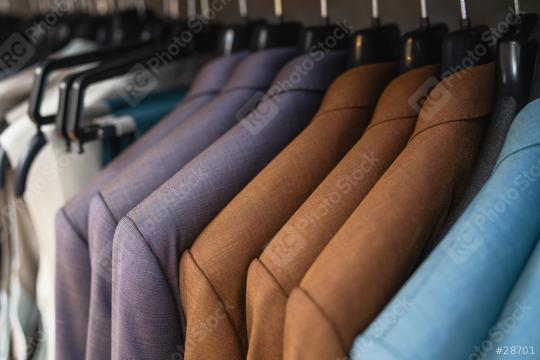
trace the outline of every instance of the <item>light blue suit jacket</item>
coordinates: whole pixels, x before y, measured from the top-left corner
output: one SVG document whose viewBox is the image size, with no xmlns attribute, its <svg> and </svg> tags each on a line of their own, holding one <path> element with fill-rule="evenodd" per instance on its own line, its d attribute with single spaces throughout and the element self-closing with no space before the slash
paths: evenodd
<svg viewBox="0 0 540 360">
<path fill-rule="evenodd" d="M 478 359 L 491 344 L 484 341 L 495 324 L 540 235 L 540 100 L 536 100 L 523 109 L 514 121 L 491 178 L 447 235 L 391 302 L 363 334 L 357 338 L 351 352 L 351 359 L 415 359 Z"/>
<path fill-rule="evenodd" d="M 536 248 L 533 253 L 506 303 L 503 311 L 497 323 L 492 329 L 485 341 L 492 343 L 491 349 L 485 352 L 485 359 L 500 359 L 503 354 L 512 355 L 516 358 L 524 358 L 533 359 L 538 357 L 540 353 L 540 280 L 540 244 L 537 244 Z M 497 347 L 501 347 L 501 354 L 497 354 Z"/>
</svg>

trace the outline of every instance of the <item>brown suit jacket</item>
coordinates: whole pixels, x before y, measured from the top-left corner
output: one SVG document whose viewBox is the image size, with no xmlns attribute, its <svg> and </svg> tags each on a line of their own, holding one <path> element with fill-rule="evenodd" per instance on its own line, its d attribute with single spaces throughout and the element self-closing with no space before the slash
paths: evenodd
<svg viewBox="0 0 540 360">
<path fill-rule="evenodd" d="M 494 67 L 492 63 L 465 70 L 450 76 L 436 86 L 423 107 L 414 133 L 406 147 L 321 253 L 305 275 L 299 287 L 293 290 L 287 303 L 284 335 L 284 359 L 336 359 L 346 357 L 353 340 L 375 317 L 400 287 L 417 265 L 430 239 L 434 239 L 451 206 L 460 196 L 471 172 L 492 107 L 493 97 Z"/>
<path fill-rule="evenodd" d="M 396 67 L 392 62 L 356 68 L 348 71 L 333 82 L 325 95 L 320 110 L 308 127 L 290 144 L 228 204 L 198 237 L 191 250 L 184 253 L 180 263 L 180 294 L 187 321 L 185 359 L 220 359 L 229 360 L 245 358 L 246 343 L 245 316 L 245 288 L 247 272 L 250 262 L 258 256 L 272 237 L 354 144 L 366 127 L 371 116 L 375 103 L 386 85 L 395 75 Z M 213 326 L 208 326 L 209 319 L 214 319 Z"/>
<path fill-rule="evenodd" d="M 361 138 L 272 240 L 258 260 L 254 260 L 249 269 L 247 284 L 247 323 L 249 343 L 248 348 L 248 359 L 282 359 L 283 329 L 287 299 L 293 288 L 298 285 L 317 256 L 403 149 L 413 132 L 418 115 L 418 110 L 410 105 L 410 100 L 427 81 L 434 78 L 440 71 L 439 65 L 431 65 L 405 73 L 392 81 L 385 90 L 378 102 L 373 118 Z"/>
</svg>

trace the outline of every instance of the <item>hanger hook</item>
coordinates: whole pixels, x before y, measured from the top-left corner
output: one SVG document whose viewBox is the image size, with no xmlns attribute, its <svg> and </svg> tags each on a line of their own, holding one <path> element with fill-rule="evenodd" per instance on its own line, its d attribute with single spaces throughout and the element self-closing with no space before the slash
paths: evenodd
<svg viewBox="0 0 540 360">
<path fill-rule="evenodd" d="M 38 2 L 39 7 L 38 8 L 40 13 L 44 14 L 45 13 L 48 11 L 48 5 L 47 1 L 43 1 L 43 0 Z"/>
<path fill-rule="evenodd" d="M 244 19 L 248 18 L 248 11 L 247 4 L 247 0 L 240 0 L 238 1 L 239 13 L 241 18 Z"/>
<path fill-rule="evenodd" d="M 372 19 L 379 19 L 379 5 L 378 0 L 372 0 Z"/>
<path fill-rule="evenodd" d="M 168 5 L 168 1 L 167 0 L 163 0 L 161 4 L 162 5 L 162 9 L 161 9 L 163 17 L 169 17 Z"/>
<path fill-rule="evenodd" d="M 521 9 L 520 2 L 519 0 L 514 0 L 515 13 L 518 15 L 522 13 Z"/>
<path fill-rule="evenodd" d="M 87 3 L 87 14 L 90 15 L 97 15 L 96 6 L 95 1 L 92 1 L 88 0 Z"/>
<path fill-rule="evenodd" d="M 197 15 L 196 2 L 196 0 L 187 0 L 186 6 L 187 18 L 190 19 L 195 19 Z"/>
<path fill-rule="evenodd" d="M 9 13 L 11 10 L 11 2 L 9 0 L 5 0 L 1 2 L 0 12 L 1 11 L 3 13 Z"/>
<path fill-rule="evenodd" d="M 28 6 L 29 4 L 29 8 L 30 12 L 32 15 L 37 13 L 39 9 L 39 5 L 37 1 L 33 0 L 30 0 Z"/>
<path fill-rule="evenodd" d="M 372 3 L 372 27 L 377 28 L 381 25 L 381 23 L 379 13 L 379 4 L 378 0 L 372 0 L 371 5 Z"/>
<path fill-rule="evenodd" d="M 135 6 L 138 12 L 143 14 L 146 13 L 147 9 L 146 1 L 144 0 L 135 0 Z"/>
<path fill-rule="evenodd" d="M 468 13 L 467 4 L 466 0 L 460 0 L 461 20 L 466 21 L 469 19 Z"/>
<path fill-rule="evenodd" d="M 78 10 L 82 13 L 89 13 L 89 7 L 88 3 L 90 3 L 86 0 L 80 0 L 79 3 Z"/>
<path fill-rule="evenodd" d="M 112 14 L 116 12 L 119 8 L 118 9 L 118 4 L 114 1 L 116 0 L 109 0 L 108 3 L 108 8 L 109 14 Z"/>
<path fill-rule="evenodd" d="M 282 0 L 274 0 L 274 13 L 275 17 L 281 21 L 283 21 L 283 11 Z"/>
<path fill-rule="evenodd" d="M 180 5 L 178 0 L 163 0 L 163 16 L 169 19 L 178 19 L 180 16 Z"/>
<path fill-rule="evenodd" d="M 461 21 L 461 25 L 462 29 L 466 29 L 470 27 L 471 25 L 470 19 L 468 13 L 467 4 L 466 0 L 460 0 Z"/>
<path fill-rule="evenodd" d="M 421 5 L 421 18 L 424 19 L 428 19 L 428 17 L 427 0 L 422 0 L 420 1 Z"/>
<path fill-rule="evenodd" d="M 420 28 L 425 30 L 429 28 L 430 27 L 430 23 L 428 11 L 427 6 L 427 0 L 420 0 L 421 9 Z"/>
<path fill-rule="evenodd" d="M 328 5 L 327 0 L 321 0 L 320 3 L 320 12 L 323 23 L 327 25 L 329 22 Z"/>
<path fill-rule="evenodd" d="M 207 0 L 200 0 L 201 13 L 202 17 L 207 18 L 209 17 L 210 10 L 209 1 Z"/>
</svg>

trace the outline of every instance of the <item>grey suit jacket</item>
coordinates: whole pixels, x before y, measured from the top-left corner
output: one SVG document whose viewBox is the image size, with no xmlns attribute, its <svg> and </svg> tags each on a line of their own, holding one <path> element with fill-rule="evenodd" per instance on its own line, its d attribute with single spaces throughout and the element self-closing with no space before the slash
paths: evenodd
<svg viewBox="0 0 540 360">
<path fill-rule="evenodd" d="M 242 52 L 231 56 L 218 58 L 208 63 L 199 73 L 185 98 L 181 102 L 170 114 L 112 162 L 86 188 L 59 211 L 56 218 L 56 250 L 57 254 L 56 273 L 56 353 L 58 359 L 84 359 L 85 353 L 90 293 L 90 264 L 87 241 L 88 233 L 88 213 L 91 199 L 100 189 L 145 152 L 150 147 L 168 134 L 173 129 L 206 104 L 222 89 L 236 66 L 248 53 Z"/>
<path fill-rule="evenodd" d="M 142 156 L 107 185 L 91 202 L 89 217 L 89 248 L 91 264 L 91 284 L 89 322 L 86 355 L 90 359 L 110 359 L 111 310 L 111 262 L 114 232 L 118 221 L 139 203 L 239 121 L 242 113 L 253 109 L 258 94 L 264 94 L 281 68 L 296 55 L 296 50 L 292 48 L 264 50 L 250 55 L 239 64 L 222 92 L 203 108 L 181 124 L 168 136 Z"/>
<path fill-rule="evenodd" d="M 280 72 L 270 89 L 255 110 L 177 173 L 124 217 L 117 227 L 113 243 L 112 332 L 112 359 L 144 358 L 149 359 L 160 359 L 183 358 L 183 346 L 184 320 L 179 298 L 179 280 L 178 267 L 181 254 L 193 241 L 200 232 L 225 205 L 307 125 L 317 111 L 326 88 L 345 69 L 346 57 L 345 52 L 332 52 L 321 56 L 317 54 L 301 56 L 292 61 Z M 212 335 L 201 329 L 206 336 Z"/>
<path fill-rule="evenodd" d="M 462 196 L 448 216 L 439 235 L 439 240 L 442 240 L 461 216 L 491 176 L 506 139 L 506 136 L 514 119 L 522 108 L 525 106 L 525 99 L 518 99 L 512 96 L 508 96 L 502 95 L 497 98 L 492 116 L 474 169 L 469 182 Z"/>
</svg>

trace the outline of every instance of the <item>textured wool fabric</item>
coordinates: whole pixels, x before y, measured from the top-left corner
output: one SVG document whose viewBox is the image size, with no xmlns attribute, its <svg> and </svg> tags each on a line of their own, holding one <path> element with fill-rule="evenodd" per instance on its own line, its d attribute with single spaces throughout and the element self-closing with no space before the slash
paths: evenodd
<svg viewBox="0 0 540 360">
<path fill-rule="evenodd" d="M 88 215 L 91 199 L 100 189 L 131 164 L 151 147 L 165 137 L 176 127 L 209 102 L 224 86 L 237 65 L 248 54 L 244 52 L 218 58 L 208 63 L 199 73 L 185 98 L 170 114 L 112 162 L 81 192 L 61 209 L 56 215 L 56 245 L 57 249 L 56 278 L 56 321 L 57 337 L 56 346 L 57 350 L 56 357 L 60 359 L 84 358 L 85 353 L 90 295 L 90 262 L 87 243 L 88 233 Z"/>
<path fill-rule="evenodd" d="M 246 352 L 245 297 L 246 274 L 251 260 L 258 256 L 272 237 L 347 152 L 366 128 L 377 100 L 384 88 L 396 73 L 396 63 L 386 63 L 363 66 L 349 70 L 334 81 L 326 93 L 318 113 L 307 128 L 299 135 L 230 202 L 197 238 L 191 250 L 184 252 L 180 265 L 180 293 L 187 324 L 185 359 L 244 359 Z M 208 318 L 219 312 L 225 314 L 207 336 L 199 337 L 200 332 Z"/>
<path fill-rule="evenodd" d="M 486 346 L 482 344 L 500 314 L 505 303 L 540 236 L 540 100 L 536 100 L 523 109 L 514 121 L 512 125 L 492 176 L 456 224 L 376 320 L 355 342 L 352 359 L 362 359 L 478 359 L 493 341 Z M 532 345 L 519 342 L 513 345 Z"/>
<path fill-rule="evenodd" d="M 111 262 L 114 234 L 118 221 L 133 208 L 238 122 L 240 112 L 251 110 L 256 104 L 252 99 L 269 88 L 273 80 L 282 67 L 296 55 L 295 48 L 279 48 L 254 53 L 243 60 L 237 67 L 222 92 L 203 108 L 187 119 L 159 143 L 154 146 L 101 190 L 99 194 L 92 200 L 89 213 L 89 248 L 92 274 L 90 306 L 86 358 L 110 358 L 111 311 Z M 146 170 L 141 175 L 141 169 Z"/>
<path fill-rule="evenodd" d="M 249 269 L 247 280 L 247 324 L 249 341 L 248 352 L 248 359 L 282 359 L 283 330 L 286 304 L 291 290 L 299 284 L 304 275 L 323 248 L 362 200 L 403 149 L 414 130 L 418 114 L 417 110 L 409 104 L 409 100 L 426 81 L 439 73 L 440 68 L 437 64 L 408 72 L 394 79 L 384 91 L 379 100 L 373 117 L 362 137 L 272 239 L 258 260 L 254 260 Z"/>
<path fill-rule="evenodd" d="M 345 68 L 346 52 L 331 52 L 320 58 L 318 53 L 300 56 L 289 63 L 282 69 L 268 92 L 255 110 L 208 148 L 129 213 L 118 225 L 113 242 L 112 337 L 113 359 L 136 358 L 159 358 L 183 357 L 184 318 L 179 295 L 179 261 L 183 251 L 188 248 L 199 234 L 226 204 L 308 124 L 318 109 L 324 93 L 330 84 Z M 144 269 L 134 273 L 133 269 Z"/>
<path fill-rule="evenodd" d="M 509 129 L 515 117 L 525 104 L 512 96 L 503 95 L 496 98 L 493 115 L 490 120 L 482 146 L 469 183 L 463 195 L 451 212 L 450 212 L 440 233 L 441 238 L 445 236 L 487 181 L 492 172 L 505 141 Z"/>
<path fill-rule="evenodd" d="M 494 344 L 489 348 L 484 349 L 485 359 L 500 359 L 501 354 L 497 354 L 496 349 L 499 347 L 503 348 L 503 354 L 518 356 L 520 353 L 525 359 L 534 352 L 536 356 L 540 342 L 540 331 L 538 331 L 538 324 L 540 324 L 540 304 L 537 302 L 540 297 L 540 281 L 538 281 L 540 274 L 540 246 L 537 242 L 537 245 L 518 281 L 514 287 L 511 294 L 506 303 L 497 323 L 492 328 L 493 330 L 485 340 Z"/>
<path fill-rule="evenodd" d="M 284 334 L 284 359 L 330 359 L 345 358 L 356 335 L 368 325 L 399 288 L 418 263 L 425 248 L 436 234 L 451 205 L 461 194 L 469 176 L 487 124 L 487 118 L 492 110 L 494 71 L 494 64 L 488 64 L 461 71 L 446 78 L 434 88 L 422 109 L 414 132 L 406 147 L 330 241 L 309 269 L 298 287 L 292 291 L 287 303 Z"/>
</svg>

